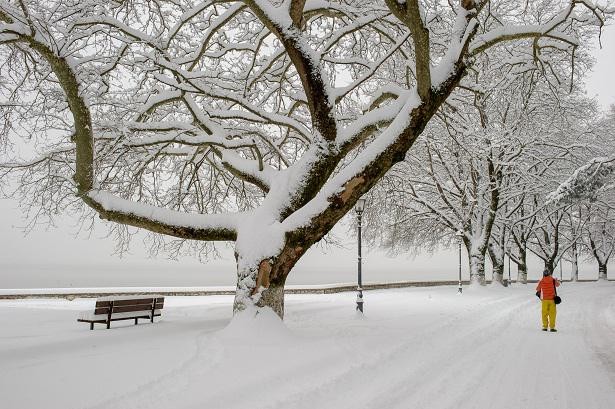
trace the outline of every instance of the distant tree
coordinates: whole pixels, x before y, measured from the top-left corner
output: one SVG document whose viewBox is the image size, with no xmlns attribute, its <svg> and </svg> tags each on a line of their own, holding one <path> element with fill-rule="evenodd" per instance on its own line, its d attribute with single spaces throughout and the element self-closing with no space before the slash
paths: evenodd
<svg viewBox="0 0 615 409">
<path fill-rule="evenodd" d="M 236 311 L 268 306 L 282 316 L 284 282 L 297 261 L 396 163 L 402 160 L 428 123 L 482 54 L 498 49 L 506 50 L 511 75 L 526 69 L 550 70 L 567 65 L 574 71 L 584 62 L 583 42 L 597 31 L 610 11 L 584 0 L 523 2 L 513 0 L 491 1 L 430 2 L 387 0 L 282 1 L 158 0 L 129 1 L 99 0 L 17 0 L 0 2 L 0 67 L 4 144 L 29 142 L 36 155 L 21 154 L 29 149 L 8 149 L 3 167 L 19 184 L 18 194 L 47 217 L 68 209 L 84 214 L 83 203 L 104 219 L 185 240 L 235 242 L 237 269 Z"/>
</svg>

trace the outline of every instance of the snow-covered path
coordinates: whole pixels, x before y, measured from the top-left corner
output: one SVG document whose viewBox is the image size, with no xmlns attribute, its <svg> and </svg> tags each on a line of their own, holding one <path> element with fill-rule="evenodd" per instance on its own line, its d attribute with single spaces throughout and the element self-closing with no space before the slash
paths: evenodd
<svg viewBox="0 0 615 409">
<path fill-rule="evenodd" d="M 10 408 L 256 408 L 421 408 L 610 409 L 615 407 L 615 283 L 564 284 L 560 292 L 565 301 L 558 309 L 558 333 L 540 332 L 539 303 L 530 287 L 474 289 L 457 296 L 453 287 L 386 290 L 366 293 L 366 314 L 362 318 L 353 311 L 354 294 L 287 296 L 286 328 L 267 318 L 245 322 L 235 320 L 229 327 L 231 297 L 170 298 L 161 323 L 92 331 L 74 322 L 76 310 L 90 306 L 92 300 L 62 301 L 52 300 L 0 301 L 0 363 L 0 395 Z"/>
</svg>

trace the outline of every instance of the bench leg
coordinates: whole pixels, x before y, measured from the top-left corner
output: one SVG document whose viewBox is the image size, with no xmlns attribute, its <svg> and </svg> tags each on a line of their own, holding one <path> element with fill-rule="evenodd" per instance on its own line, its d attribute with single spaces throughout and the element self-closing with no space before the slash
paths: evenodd
<svg viewBox="0 0 615 409">
<path fill-rule="evenodd" d="M 135 318 L 135 325 L 139 324 L 138 323 L 138 318 Z"/>
<path fill-rule="evenodd" d="M 115 302 L 111 301 L 108 311 L 107 318 L 107 329 L 110 329 L 110 325 L 112 313 L 114 308 L 114 303 Z"/>
<path fill-rule="evenodd" d="M 90 324 L 90 330 L 93 330 L 94 328 L 94 324 L 92 321 Z"/>
</svg>

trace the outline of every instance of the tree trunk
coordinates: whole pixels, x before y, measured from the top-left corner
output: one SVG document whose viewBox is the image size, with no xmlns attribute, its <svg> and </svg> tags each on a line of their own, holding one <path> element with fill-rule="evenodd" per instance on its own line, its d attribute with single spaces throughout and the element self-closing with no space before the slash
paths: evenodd
<svg viewBox="0 0 615 409">
<path fill-rule="evenodd" d="M 493 272 L 492 283 L 498 283 L 503 286 L 505 286 L 504 279 L 504 261 L 503 257 L 500 259 L 497 254 L 495 249 L 490 245 L 488 247 L 488 252 L 492 265 Z M 504 255 L 503 251 L 501 254 Z"/>
<path fill-rule="evenodd" d="M 238 277 L 234 303 L 234 313 L 238 313 L 247 310 L 252 310 L 256 308 L 270 307 L 281 319 L 284 315 L 284 284 L 279 282 L 271 283 L 263 282 L 263 277 L 267 274 L 267 270 L 271 271 L 271 267 L 268 261 L 264 260 L 259 269 L 244 269 L 238 272 Z M 257 284 L 260 278 L 261 283 Z"/>
<path fill-rule="evenodd" d="M 286 279 L 291 270 L 299 259 L 305 253 L 306 248 L 298 246 L 293 246 L 287 243 L 278 255 L 264 259 L 257 263 L 244 262 L 241 254 L 236 253 L 238 277 L 234 305 L 234 313 L 245 311 L 256 310 L 260 308 L 271 308 L 282 320 L 284 316 L 284 287 Z"/>
<path fill-rule="evenodd" d="M 503 264 L 493 265 L 493 276 L 492 283 L 498 283 L 503 286 L 505 286 L 504 279 L 504 266 Z"/>
<path fill-rule="evenodd" d="M 527 284 L 527 252 L 525 248 L 519 248 L 518 260 L 517 267 L 517 283 Z"/>
<path fill-rule="evenodd" d="M 551 274 L 549 275 L 553 275 L 554 271 L 554 268 L 553 261 L 544 261 L 544 270 L 548 271 Z"/>
<path fill-rule="evenodd" d="M 599 274 L 598 279 L 601 280 L 608 280 L 607 273 L 607 263 L 599 263 Z"/>
<path fill-rule="evenodd" d="M 470 285 L 485 285 L 485 255 L 480 253 L 481 252 L 471 253 L 470 262 Z"/>
<path fill-rule="evenodd" d="M 576 243 L 573 243 L 572 250 L 572 264 L 571 281 L 576 282 L 578 281 L 578 253 Z"/>
</svg>

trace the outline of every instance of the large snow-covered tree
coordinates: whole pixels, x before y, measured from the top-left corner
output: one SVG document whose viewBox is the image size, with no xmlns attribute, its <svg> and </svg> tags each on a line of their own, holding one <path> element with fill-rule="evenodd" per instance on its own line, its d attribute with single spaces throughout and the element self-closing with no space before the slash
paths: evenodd
<svg viewBox="0 0 615 409">
<path fill-rule="evenodd" d="M 129 1 L 99 0 L 4 0 L 0 2 L 0 53 L 2 141 L 18 148 L 7 148 L 3 169 L 19 181 L 19 193 L 47 215 L 70 208 L 83 212 L 83 203 L 107 220 L 186 240 L 235 242 L 237 269 L 236 311 L 268 306 L 283 316 L 283 284 L 294 265 L 394 164 L 402 160 L 424 128 L 481 54 L 504 47 L 513 73 L 536 68 L 547 71 L 566 64 L 574 71 L 585 39 L 596 31 L 610 12 L 587 0 L 521 2 L 515 1 L 321 0 L 141 0 Z M 37 155 L 16 155 L 22 137 Z"/>
</svg>

